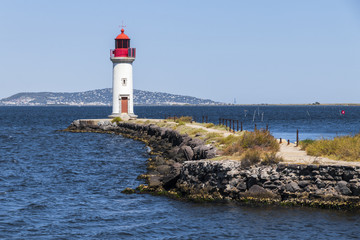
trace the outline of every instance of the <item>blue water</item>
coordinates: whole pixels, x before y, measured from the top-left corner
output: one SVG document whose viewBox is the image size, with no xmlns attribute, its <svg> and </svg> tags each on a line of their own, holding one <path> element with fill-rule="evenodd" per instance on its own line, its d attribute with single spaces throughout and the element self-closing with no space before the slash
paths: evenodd
<svg viewBox="0 0 360 240">
<path fill-rule="evenodd" d="M 146 171 L 146 162 L 148 155 L 144 144 L 117 135 L 88 133 L 70 133 L 56 131 L 65 128 L 76 118 L 102 118 L 111 112 L 109 107 L 0 107 L 0 239 L 266 239 L 360 239 L 360 217 L 358 213 L 304 208 L 283 208 L 273 207 L 257 208 L 245 207 L 234 204 L 196 204 L 143 194 L 124 195 L 120 192 L 127 187 L 135 187 L 143 182 L 135 178 Z M 259 107 L 240 106 L 235 107 L 135 107 L 138 116 L 159 118 L 165 115 L 191 115 L 200 122 L 203 115 L 207 115 L 212 122 L 218 122 L 219 116 L 242 120 L 245 128 L 251 128 L 255 122 L 261 127 L 267 124 L 274 134 L 291 136 L 298 127 L 302 135 L 315 138 L 323 136 L 329 137 L 348 133 L 353 134 L 359 131 L 360 107 L 343 107 L 347 114 L 340 116 L 338 107 L 260 107 L 253 123 L 253 111 Z M 244 110 L 249 110 L 245 118 Z M 263 121 L 260 120 L 263 111 Z"/>
</svg>

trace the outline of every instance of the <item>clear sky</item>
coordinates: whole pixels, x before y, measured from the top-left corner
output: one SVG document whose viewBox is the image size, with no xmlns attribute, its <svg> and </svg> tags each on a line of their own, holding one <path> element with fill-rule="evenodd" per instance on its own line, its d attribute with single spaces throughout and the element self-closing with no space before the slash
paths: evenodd
<svg viewBox="0 0 360 240">
<path fill-rule="evenodd" d="M 236 99 L 237 103 L 311 103 L 317 101 L 321 103 L 360 103 L 360 0 L 233 0 L 163 1 L 77 0 L 45 1 L 35 0 L 0 0 L 0 99 L 19 92 L 40 91 L 73 92 L 112 87 L 112 64 L 109 58 L 109 49 L 114 48 L 114 39 L 120 32 L 119 26 L 124 21 L 126 34 L 131 38 L 131 46 L 137 48 L 137 58 L 133 65 L 134 75 L 134 89 L 157 91 L 193 96 L 231 103 Z"/>
</svg>

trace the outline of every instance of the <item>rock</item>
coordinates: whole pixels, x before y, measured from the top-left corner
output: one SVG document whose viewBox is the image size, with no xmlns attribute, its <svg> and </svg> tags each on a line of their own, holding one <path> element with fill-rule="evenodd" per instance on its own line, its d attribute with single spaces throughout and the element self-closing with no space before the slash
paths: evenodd
<svg viewBox="0 0 360 240">
<path fill-rule="evenodd" d="M 149 182 L 149 187 L 155 188 L 160 186 L 162 185 L 160 179 L 160 177 L 158 176 L 151 176 L 151 178 L 150 176 L 148 180 Z"/>
<path fill-rule="evenodd" d="M 304 181 L 299 181 L 298 184 L 299 187 L 303 188 L 309 185 L 310 183 L 310 181 L 302 180 Z"/>
<path fill-rule="evenodd" d="M 300 190 L 300 189 L 297 183 L 293 181 L 290 182 L 286 184 L 285 185 L 285 190 L 289 192 L 295 192 Z"/>
<path fill-rule="evenodd" d="M 243 194 L 243 196 L 249 197 L 262 198 L 274 198 L 275 195 L 270 191 L 265 189 L 262 187 L 258 185 L 253 185 L 248 191 Z"/>
<path fill-rule="evenodd" d="M 335 189 L 340 193 L 343 195 L 350 195 L 352 193 L 350 189 L 347 186 L 347 182 L 345 181 L 339 181 L 336 186 Z"/>
<path fill-rule="evenodd" d="M 316 184 L 319 189 L 324 188 L 325 188 L 326 184 L 321 180 L 320 180 L 318 177 L 315 181 Z"/>
<path fill-rule="evenodd" d="M 200 139 L 196 138 L 191 140 L 188 142 L 188 144 L 189 146 L 194 149 L 195 147 L 199 146 L 204 145 L 204 141 Z"/>
<path fill-rule="evenodd" d="M 270 180 L 272 181 L 280 179 L 280 174 L 278 173 L 274 173 L 270 175 Z"/>
<path fill-rule="evenodd" d="M 360 183 L 358 182 L 356 183 L 351 183 L 350 185 L 350 189 L 352 193 L 353 196 L 360 196 Z"/>
<path fill-rule="evenodd" d="M 261 171 L 260 174 L 260 179 L 265 180 L 271 179 L 270 178 L 270 177 L 266 170 L 265 169 Z"/>
<path fill-rule="evenodd" d="M 161 175 L 166 175 L 170 173 L 171 169 L 172 168 L 168 165 L 159 165 L 161 166 L 157 166 L 156 169 Z"/>
<path fill-rule="evenodd" d="M 194 156 L 194 153 L 191 147 L 189 146 L 183 146 L 179 149 L 183 152 L 183 154 L 186 160 L 192 160 Z"/>
</svg>

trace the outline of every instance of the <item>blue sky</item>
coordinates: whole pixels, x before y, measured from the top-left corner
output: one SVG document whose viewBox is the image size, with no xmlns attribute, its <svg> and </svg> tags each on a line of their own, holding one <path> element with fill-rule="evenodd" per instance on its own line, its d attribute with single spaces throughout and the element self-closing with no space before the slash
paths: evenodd
<svg viewBox="0 0 360 240">
<path fill-rule="evenodd" d="M 24 91 L 40 91 L 73 92 L 112 87 L 112 64 L 109 58 L 109 49 L 114 48 L 114 39 L 120 32 L 119 24 L 126 23 L 125 33 L 131 38 L 131 46 L 137 48 L 137 58 L 133 65 L 134 73 L 134 88 L 143 90 L 160 91 L 211 99 L 224 102 L 232 102 L 236 98 L 237 103 L 311 103 L 317 101 L 323 103 L 360 103 L 360 0 L 296 0 L 210 1 L 119 1 L 80 1 L 40 1 L 0 0 L 0 99 Z"/>
</svg>

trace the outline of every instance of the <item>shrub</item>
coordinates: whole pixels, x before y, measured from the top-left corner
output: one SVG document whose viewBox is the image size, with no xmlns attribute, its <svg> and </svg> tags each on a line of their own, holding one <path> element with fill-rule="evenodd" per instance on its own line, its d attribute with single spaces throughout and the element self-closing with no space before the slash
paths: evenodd
<svg viewBox="0 0 360 240">
<path fill-rule="evenodd" d="M 116 122 L 117 124 L 122 121 L 123 121 L 120 117 L 116 117 L 111 120 L 112 123 Z"/>
<path fill-rule="evenodd" d="M 315 140 L 308 139 L 304 139 L 306 140 L 303 140 L 299 142 L 299 147 L 300 145 L 301 150 L 305 150 L 308 145 L 312 144 Z"/>
<path fill-rule="evenodd" d="M 208 123 L 204 125 L 206 126 L 204 127 L 209 128 L 211 128 L 215 125 L 212 123 Z"/>
<path fill-rule="evenodd" d="M 268 153 L 265 153 L 263 161 L 261 163 L 264 165 L 269 165 L 276 164 L 283 161 L 283 158 L 281 157 L 276 156 L 276 152 L 272 152 Z"/>
<path fill-rule="evenodd" d="M 180 126 L 185 125 L 185 122 L 181 121 L 177 121 L 179 127 Z"/>
<path fill-rule="evenodd" d="M 190 123 L 192 122 L 192 117 L 190 116 L 181 116 L 181 117 L 176 119 L 176 122 L 179 123 L 179 122 Z"/>
<path fill-rule="evenodd" d="M 268 151 L 277 152 L 279 149 L 279 145 L 275 138 L 267 131 L 263 130 L 257 130 L 253 132 L 246 132 L 238 138 L 238 140 L 229 145 L 224 151 L 225 154 L 228 155 L 238 154 L 239 150 L 241 152 L 248 149 L 255 149 L 263 151 Z M 229 137 L 232 136 L 231 134 Z M 235 137 L 234 135 L 233 138 Z M 229 140 L 225 141 L 226 142 Z"/>
<path fill-rule="evenodd" d="M 248 150 L 247 150 L 241 160 L 241 166 L 245 168 L 256 164 L 260 162 L 260 155 L 261 155 L 259 151 L 254 149 L 250 149 Z"/>
</svg>

